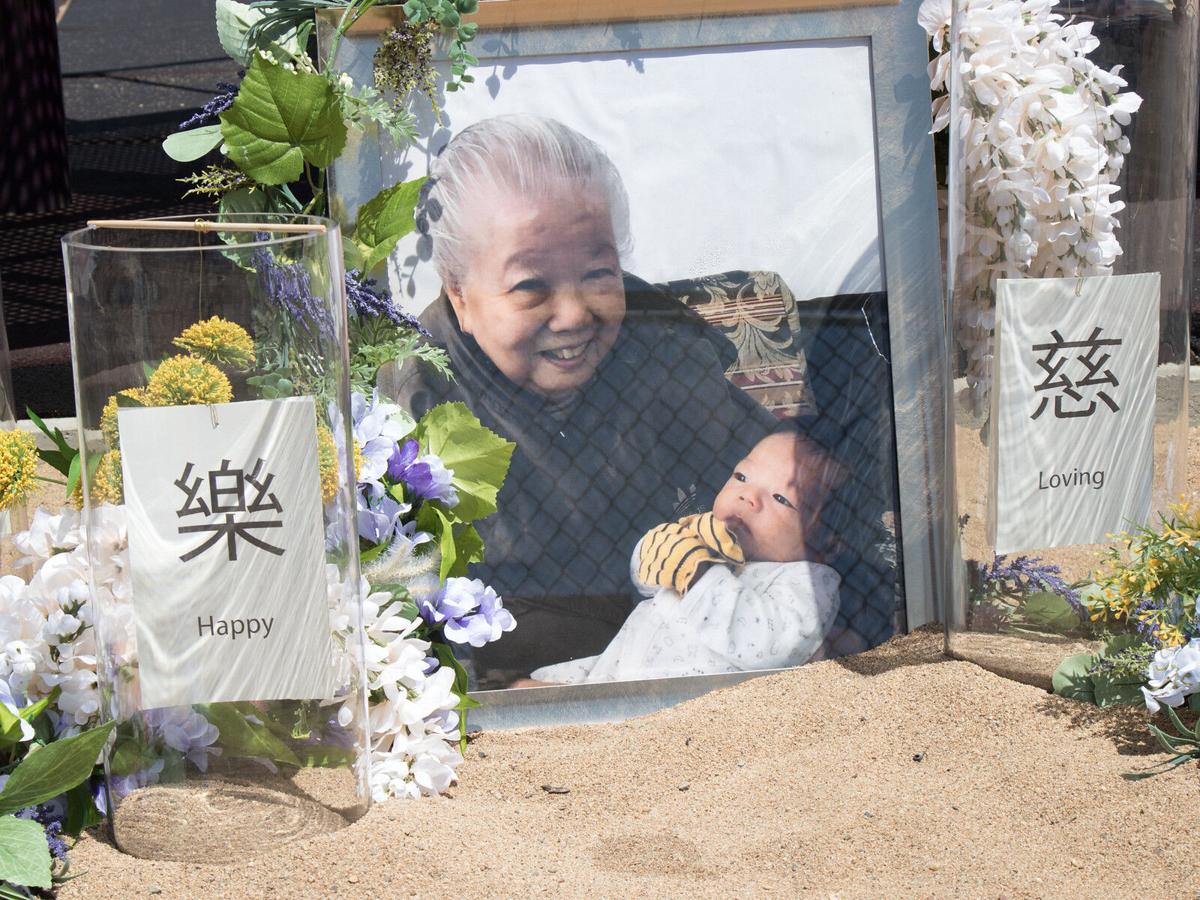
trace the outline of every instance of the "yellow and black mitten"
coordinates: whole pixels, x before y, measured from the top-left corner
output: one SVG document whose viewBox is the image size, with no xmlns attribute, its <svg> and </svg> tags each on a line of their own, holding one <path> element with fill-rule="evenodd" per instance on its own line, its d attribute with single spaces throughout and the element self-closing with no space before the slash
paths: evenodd
<svg viewBox="0 0 1200 900">
<path fill-rule="evenodd" d="M 676 522 L 660 525 L 646 533 L 640 544 L 637 572 L 638 580 L 648 587 L 668 587 L 683 595 L 709 564 L 725 564 L 740 565 L 745 562 L 744 554 L 732 532 L 710 512 L 685 517 Z"/>
</svg>

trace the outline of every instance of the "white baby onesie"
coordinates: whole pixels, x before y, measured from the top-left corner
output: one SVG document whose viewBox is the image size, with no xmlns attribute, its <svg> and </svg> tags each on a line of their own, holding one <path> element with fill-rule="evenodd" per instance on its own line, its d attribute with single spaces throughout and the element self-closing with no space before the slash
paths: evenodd
<svg viewBox="0 0 1200 900">
<path fill-rule="evenodd" d="M 784 563 L 751 562 L 736 572 L 725 566 L 711 566 L 684 596 L 669 588 L 660 588 L 635 608 L 602 654 L 545 666 L 530 673 L 534 679 L 564 683 L 602 682 L 767 669 L 799 665 L 811 659 L 830 629 L 837 611 L 840 576 L 827 565 L 805 561 Z"/>
</svg>

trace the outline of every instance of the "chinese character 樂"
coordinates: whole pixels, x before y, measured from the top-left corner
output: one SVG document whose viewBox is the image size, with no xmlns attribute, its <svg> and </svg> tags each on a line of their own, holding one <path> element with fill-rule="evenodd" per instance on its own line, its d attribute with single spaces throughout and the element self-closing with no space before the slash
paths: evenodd
<svg viewBox="0 0 1200 900">
<path fill-rule="evenodd" d="M 1086 340 L 1066 341 L 1056 329 L 1051 331 L 1052 342 L 1032 345 L 1031 350 L 1041 355 L 1036 362 L 1044 374 L 1042 381 L 1033 388 L 1037 392 L 1054 392 L 1054 417 L 1059 418 L 1074 418 L 1091 416 L 1097 409 L 1097 400 L 1101 401 L 1113 412 L 1118 412 L 1120 408 L 1108 390 L 1119 385 L 1117 377 L 1107 365 L 1113 356 L 1103 348 L 1120 346 L 1123 339 L 1101 338 L 1102 327 L 1096 326 Z M 1049 405 L 1050 395 L 1041 394 L 1039 405 L 1030 418 L 1038 419 Z M 1084 388 L 1097 388 L 1092 399 L 1085 399 Z"/>
<path fill-rule="evenodd" d="M 265 462 L 260 457 L 250 472 L 230 466 L 230 460 L 222 459 L 220 468 L 208 471 L 206 479 L 193 474 L 194 465 L 190 461 L 174 484 L 186 496 L 176 515 L 180 518 L 199 516 L 216 520 L 201 524 L 179 525 L 178 534 L 211 533 L 203 542 L 179 558 L 185 562 L 189 561 L 226 538 L 228 561 L 238 560 L 238 538 L 275 555 L 282 555 L 284 551 L 253 534 L 253 530 L 283 527 L 281 518 L 253 519 L 253 514 L 267 512 L 282 513 L 282 507 L 275 494 L 269 491 L 275 475 L 264 472 Z M 252 489 L 252 497 L 248 497 L 248 488 Z"/>
</svg>

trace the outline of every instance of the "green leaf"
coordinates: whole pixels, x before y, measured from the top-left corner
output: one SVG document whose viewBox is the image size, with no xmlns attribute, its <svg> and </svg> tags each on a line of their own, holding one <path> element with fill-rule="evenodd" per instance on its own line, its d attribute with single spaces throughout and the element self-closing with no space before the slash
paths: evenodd
<svg viewBox="0 0 1200 900">
<path fill-rule="evenodd" d="M 1031 624 L 1057 632 L 1068 632 L 1080 626 L 1080 617 L 1066 599 L 1059 594 L 1047 591 L 1029 594 L 1023 602 L 1021 611 L 1024 618 Z"/>
<path fill-rule="evenodd" d="M 32 409 L 27 406 L 26 411 L 28 417 L 40 431 L 52 441 L 57 450 L 47 450 L 39 449 L 38 454 L 41 459 L 61 474 L 68 475 L 72 458 L 78 453 L 70 445 L 62 431 L 57 427 L 51 430 L 45 423 Z"/>
<path fill-rule="evenodd" d="M 313 745 L 302 750 L 299 758 L 303 766 L 307 768 L 316 767 L 352 767 L 358 758 L 354 750 L 328 745 Z"/>
<path fill-rule="evenodd" d="M 452 647 L 442 640 L 433 640 L 431 644 L 431 650 L 441 665 L 451 668 L 455 674 L 453 689 L 460 702 L 453 708 L 462 713 L 459 719 L 460 738 L 459 743 L 460 753 L 465 752 L 467 729 L 467 711 L 482 705 L 468 695 L 468 677 L 465 669 L 458 660 Z"/>
<path fill-rule="evenodd" d="M 1146 641 L 1137 634 L 1119 634 L 1110 638 L 1105 644 L 1099 655 L 1102 659 L 1113 657 L 1127 650 L 1134 648 L 1141 648 L 1146 646 Z"/>
<path fill-rule="evenodd" d="M 360 247 L 352 240 L 345 240 L 343 244 L 344 270 L 348 272 L 355 270 L 365 271 L 365 261 L 363 253 Z"/>
<path fill-rule="evenodd" d="M 116 776 L 127 776 L 145 769 L 154 764 L 157 758 L 157 754 L 138 739 L 118 739 L 108 758 L 109 773 Z"/>
<path fill-rule="evenodd" d="M 1054 693 L 1064 697 L 1091 703 L 1095 703 L 1095 692 L 1092 678 L 1088 673 L 1095 662 L 1095 656 L 1085 653 L 1069 656 L 1057 667 L 1052 677 L 1052 688 Z"/>
<path fill-rule="evenodd" d="M 90 776 L 100 753 L 115 723 L 109 723 L 62 740 L 55 741 L 30 754 L 15 768 L 0 794 L 0 815 L 42 803 L 75 787 Z"/>
<path fill-rule="evenodd" d="M 1138 679 L 1114 679 L 1106 673 L 1100 672 L 1092 676 L 1096 704 L 1104 708 L 1116 705 L 1133 704 L 1143 702 L 1143 696 L 1141 692 L 1142 681 Z"/>
<path fill-rule="evenodd" d="M 384 261 L 395 247 L 400 238 L 410 233 L 415 227 L 414 212 L 426 177 L 422 177 L 413 181 L 401 183 L 383 190 L 359 209 L 354 238 L 362 257 L 362 271 L 369 273 L 375 266 Z"/>
<path fill-rule="evenodd" d="M 506 476 L 515 444 L 505 440 L 484 427 L 463 403 L 447 403 L 435 407 L 422 416 L 415 435 L 424 451 L 438 456 L 446 467 L 452 470 L 452 483 L 460 500 L 452 511 L 459 521 L 469 523 L 496 512 L 496 496 Z"/>
<path fill-rule="evenodd" d="M 384 541 L 365 550 L 360 550 L 360 564 L 368 563 L 373 561 L 383 554 L 390 546 L 390 542 Z"/>
<path fill-rule="evenodd" d="M 218 204 L 218 211 L 222 214 L 254 213 L 258 214 L 268 211 L 268 203 L 265 191 L 248 188 L 241 188 L 222 196 Z"/>
<path fill-rule="evenodd" d="M 11 712 L 6 705 L 0 702 L 0 747 L 11 747 L 21 742 L 23 733 L 22 724 L 22 717 Z"/>
<path fill-rule="evenodd" d="M 61 693 L 61 688 L 56 685 L 51 692 L 40 700 L 19 710 L 20 717 L 27 722 L 32 722 L 47 709 L 49 705 L 57 700 Z"/>
<path fill-rule="evenodd" d="M 68 497 L 73 495 L 81 477 L 81 458 L 77 453 L 72 459 L 70 463 L 65 490 Z M 100 454 L 92 454 L 98 459 Z"/>
<path fill-rule="evenodd" d="M 264 12 L 232 0 L 216 0 L 216 27 L 218 38 L 225 52 L 235 61 L 247 67 L 257 55 L 246 38 L 251 27 L 265 16 Z M 301 48 L 297 38 L 294 34 L 282 42 L 271 42 L 262 48 L 279 62 L 286 62 L 290 58 L 300 58 Z"/>
<path fill-rule="evenodd" d="M 484 545 L 483 541 L 474 525 L 460 525 L 455 531 L 455 559 L 454 563 L 447 572 L 447 577 L 465 577 L 468 573 L 469 565 L 484 561 Z"/>
<path fill-rule="evenodd" d="M 245 173 L 261 184 L 284 184 L 298 179 L 304 171 L 304 162 L 319 168 L 326 167 L 338 156 L 345 144 L 347 131 L 336 96 L 330 83 L 321 75 L 289 70 L 256 56 L 251 63 L 237 97 L 229 109 L 221 114 L 221 128 L 229 156 Z"/>
<path fill-rule="evenodd" d="M 178 162 L 190 162 L 200 159 L 219 146 L 223 140 L 220 124 L 213 124 L 171 134 L 162 143 L 163 150 L 172 159 Z"/>
<path fill-rule="evenodd" d="M 51 887 L 51 858 L 44 828 L 40 823 L 32 820 L 19 819 L 11 815 L 2 815 L 0 819 L 0 881 L 6 881 L 13 884 L 47 889 Z"/>
<path fill-rule="evenodd" d="M 439 548 L 440 554 L 439 581 L 444 582 L 450 571 L 455 565 L 457 558 L 457 550 L 453 530 L 453 525 L 449 517 L 440 509 L 430 504 L 441 523 Z"/>
<path fill-rule="evenodd" d="M 82 830 L 103 821 L 103 816 L 95 806 L 90 782 L 85 781 L 68 791 L 66 795 L 67 803 L 67 820 L 64 826 L 65 833 L 76 838 Z"/>
<path fill-rule="evenodd" d="M 296 767 L 301 767 L 301 761 L 289 747 L 266 727 L 249 722 L 237 704 L 225 703 L 198 705 L 195 709 L 206 717 L 220 732 L 218 743 L 225 755 L 233 757 L 262 757 Z"/>
</svg>

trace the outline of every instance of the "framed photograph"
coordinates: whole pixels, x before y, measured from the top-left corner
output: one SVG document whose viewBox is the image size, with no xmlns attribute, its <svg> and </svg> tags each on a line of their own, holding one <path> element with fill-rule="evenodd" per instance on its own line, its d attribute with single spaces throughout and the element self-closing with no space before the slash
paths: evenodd
<svg viewBox="0 0 1200 900">
<path fill-rule="evenodd" d="M 606 4 L 598 11 L 557 0 L 484 0 L 473 50 L 481 58 L 466 89 L 413 102 L 418 142 L 401 150 L 370 134 L 334 164 L 332 207 L 342 217 L 388 186 L 426 176 L 413 232 L 387 260 L 388 286 L 451 355 L 454 381 L 412 365 L 381 373 L 381 388 L 416 415 L 441 402 L 464 402 L 488 426 L 518 445 L 497 512 L 480 526 L 488 557 L 477 567 L 517 617 L 518 629 L 470 660 L 476 688 L 488 696 L 475 721 L 485 725 L 623 717 L 754 674 L 868 649 L 896 634 L 936 619 L 944 588 L 944 320 L 924 37 L 914 3 L 814 9 L 812 3 L 678 0 Z M 339 44 L 336 66 L 369 84 L 375 54 L 401 19 L 399 6 L 372 9 Z"/>
</svg>

